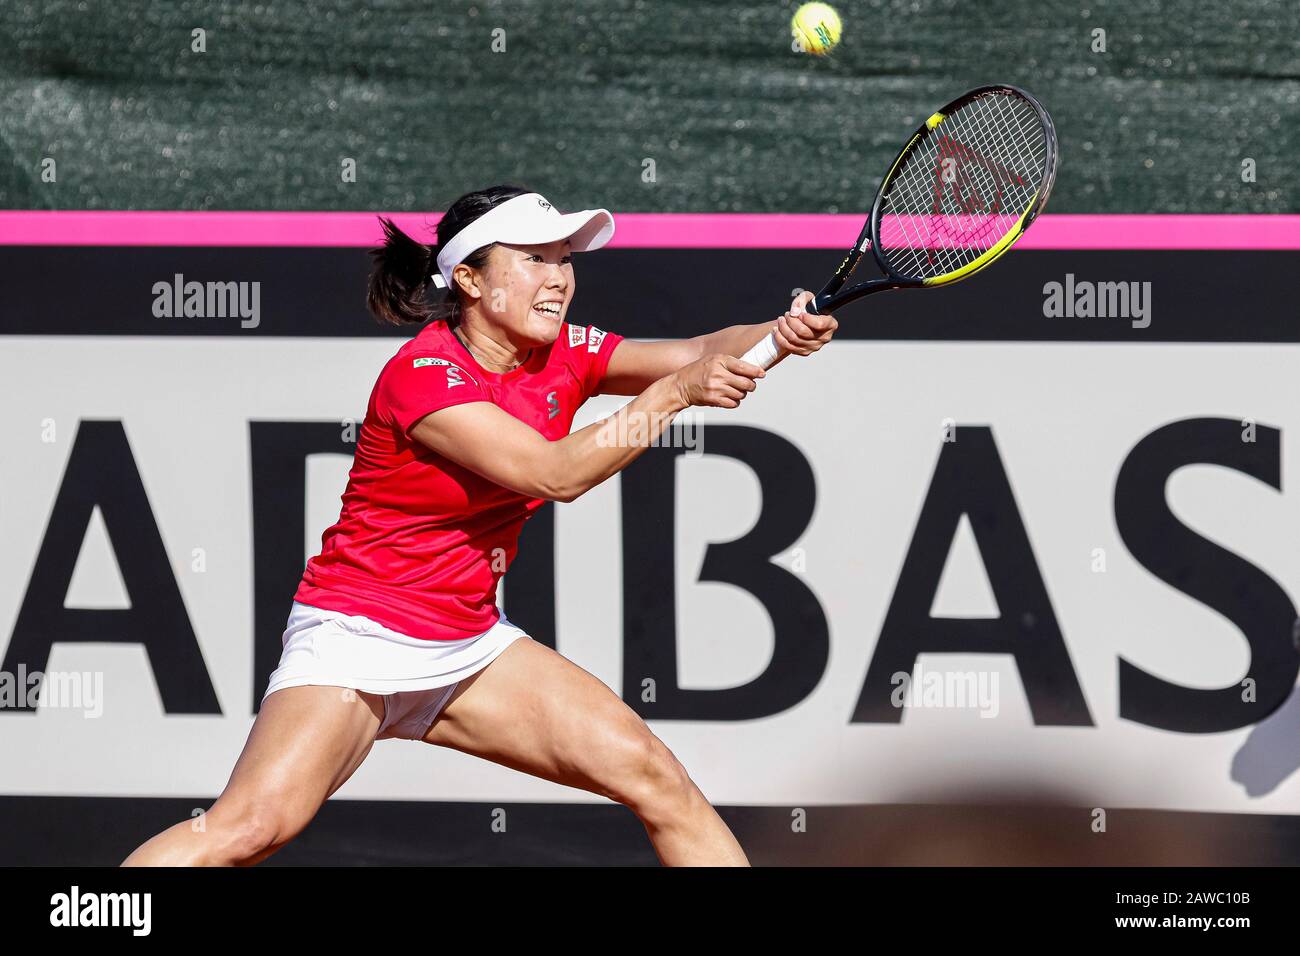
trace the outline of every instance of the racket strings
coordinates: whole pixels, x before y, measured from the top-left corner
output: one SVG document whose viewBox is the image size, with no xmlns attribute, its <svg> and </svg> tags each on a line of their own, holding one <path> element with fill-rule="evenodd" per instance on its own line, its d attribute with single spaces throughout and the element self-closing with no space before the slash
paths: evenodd
<svg viewBox="0 0 1300 956">
<path fill-rule="evenodd" d="M 927 218 L 916 220 L 919 203 L 913 204 L 912 219 L 901 222 L 907 248 L 914 250 L 912 263 L 936 275 L 955 270 L 993 246 L 1019 217 L 1020 209 L 1007 216 L 1006 193 L 1011 182 L 1024 180 L 1008 164 L 1013 152 L 1013 128 L 998 97 L 992 103 L 978 102 L 978 112 L 997 114 L 979 116 L 976 110 L 962 110 L 945 123 L 947 128 L 932 139 L 933 156 L 928 163 L 909 164 L 907 184 L 913 201 L 918 198 L 924 183 L 929 201 Z"/>
<path fill-rule="evenodd" d="M 880 251 L 895 272 L 918 278 L 936 278 L 958 270 L 979 258 L 1012 230 L 1034 200 L 1046 170 L 1048 143 L 1040 118 L 1032 106 L 1014 94 L 986 94 L 958 108 L 926 135 L 904 159 L 881 203 Z"/>
<path fill-rule="evenodd" d="M 911 252 L 910 270 L 928 276 L 954 271 L 992 247 L 1014 224 L 1024 208 L 1013 196 L 1008 210 L 1008 186 L 1025 179 L 1012 168 L 1016 152 L 1024 152 L 1028 142 L 1001 97 L 985 97 L 945 120 L 943 131 L 931 137 L 921 161 L 908 162 L 894 209 L 908 214 L 896 222 L 902 235 L 902 248 Z M 898 197 L 909 200 L 907 207 L 897 201 Z"/>
</svg>

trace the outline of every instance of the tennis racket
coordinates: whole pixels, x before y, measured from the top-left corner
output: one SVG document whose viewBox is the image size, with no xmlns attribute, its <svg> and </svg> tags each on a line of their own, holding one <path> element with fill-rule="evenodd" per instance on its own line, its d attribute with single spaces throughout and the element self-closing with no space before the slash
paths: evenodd
<svg viewBox="0 0 1300 956">
<path fill-rule="evenodd" d="M 1001 85 L 972 89 L 931 115 L 912 135 L 881 182 L 869 216 L 857 240 L 832 277 L 805 307 L 809 313 L 826 314 L 872 293 L 895 289 L 940 287 L 965 279 L 997 260 L 1014 244 L 1044 208 L 1055 178 L 1059 150 L 1051 117 L 1034 97 L 1019 88 Z M 768 369 L 780 355 L 774 332 L 746 352 L 742 359 Z M 843 287 L 869 249 L 884 276 Z"/>
</svg>

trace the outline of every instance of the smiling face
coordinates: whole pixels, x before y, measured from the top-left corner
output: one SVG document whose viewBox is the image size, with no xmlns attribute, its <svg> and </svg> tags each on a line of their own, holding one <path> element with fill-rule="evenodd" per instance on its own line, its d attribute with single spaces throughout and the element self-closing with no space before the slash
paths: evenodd
<svg viewBox="0 0 1300 956">
<path fill-rule="evenodd" d="M 501 243 L 492 248 L 485 267 L 468 276 L 480 295 L 475 301 L 476 311 L 518 348 L 524 349 L 549 345 L 557 338 L 573 295 L 575 286 L 569 239 L 539 245 L 509 245 Z"/>
</svg>

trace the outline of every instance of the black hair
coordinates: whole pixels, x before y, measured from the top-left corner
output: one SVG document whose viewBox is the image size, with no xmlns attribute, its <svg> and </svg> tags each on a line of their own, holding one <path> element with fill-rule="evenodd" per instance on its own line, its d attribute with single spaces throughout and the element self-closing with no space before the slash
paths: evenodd
<svg viewBox="0 0 1300 956">
<path fill-rule="evenodd" d="M 428 246 L 407 235 L 389 219 L 380 217 L 385 236 L 383 245 L 370 251 L 374 264 L 369 281 L 367 304 L 376 320 L 393 324 L 421 324 L 432 319 L 454 325 L 459 321 L 461 312 L 460 292 L 455 288 L 442 289 L 431 299 L 429 295 L 432 274 L 437 268 L 436 259 L 440 250 L 465 227 L 501 203 L 531 191 L 516 186 L 498 185 L 464 194 L 452 204 L 436 226 L 437 246 Z M 493 244 L 489 244 L 473 251 L 463 262 L 474 268 L 484 267 Z"/>
</svg>

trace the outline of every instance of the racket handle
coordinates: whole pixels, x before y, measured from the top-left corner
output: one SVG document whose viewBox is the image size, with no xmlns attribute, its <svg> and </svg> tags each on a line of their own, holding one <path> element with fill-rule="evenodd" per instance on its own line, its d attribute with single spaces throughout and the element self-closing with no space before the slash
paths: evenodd
<svg viewBox="0 0 1300 956">
<path fill-rule="evenodd" d="M 769 334 L 756 344 L 741 357 L 743 361 L 756 365 L 766 370 L 772 366 L 780 355 L 774 332 Z"/>
<path fill-rule="evenodd" d="M 765 370 L 769 369 L 781 355 L 776 339 L 774 330 L 756 344 L 741 357 L 743 361 L 759 366 Z M 805 303 L 804 310 L 812 314 L 821 314 L 818 305 L 818 296 Z"/>
</svg>

